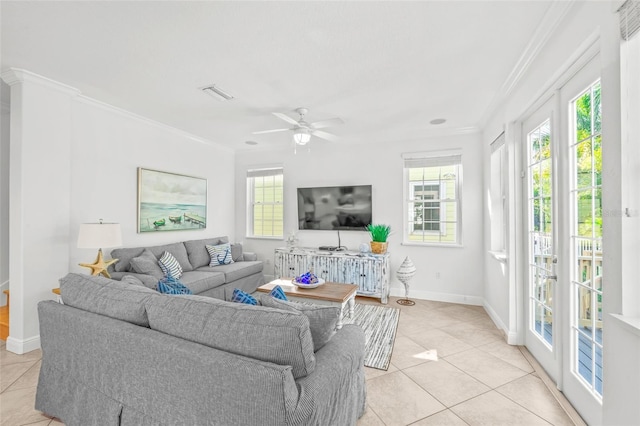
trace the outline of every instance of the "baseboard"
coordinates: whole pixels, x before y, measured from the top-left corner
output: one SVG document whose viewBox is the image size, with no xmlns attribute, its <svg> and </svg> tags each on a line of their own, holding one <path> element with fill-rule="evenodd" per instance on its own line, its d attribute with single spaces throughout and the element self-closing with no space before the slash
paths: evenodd
<svg viewBox="0 0 640 426">
<path fill-rule="evenodd" d="M 409 298 L 444 302 L 479 306 L 483 306 L 484 300 L 482 297 L 433 292 L 415 291 L 410 289 L 409 294 Z M 390 288 L 390 296 L 404 297 L 405 293 L 404 289 L 398 288 Z"/>
<path fill-rule="evenodd" d="M 28 339 L 22 340 L 17 339 L 13 337 L 9 336 L 6 342 L 6 350 L 19 355 L 39 349 L 40 349 L 40 337 L 39 335 Z"/>
<path fill-rule="evenodd" d="M 500 329 L 506 337 L 507 343 L 514 345 L 515 343 L 515 333 L 512 333 L 504 323 L 492 307 L 484 302 L 483 306 L 485 310 L 496 326 L 496 327 Z"/>
</svg>

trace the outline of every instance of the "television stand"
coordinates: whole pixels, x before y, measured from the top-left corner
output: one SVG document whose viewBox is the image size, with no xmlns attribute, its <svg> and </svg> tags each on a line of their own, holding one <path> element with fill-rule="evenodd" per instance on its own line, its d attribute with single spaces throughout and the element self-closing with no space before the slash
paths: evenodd
<svg viewBox="0 0 640 426">
<path fill-rule="evenodd" d="M 299 247 L 289 248 L 275 248 L 274 271 L 275 279 L 298 276 L 311 270 L 319 277 L 332 282 L 358 285 L 357 295 L 380 298 L 383 304 L 388 304 L 390 274 L 389 263 L 390 256 L 388 253 L 380 255 L 346 250 L 341 251 L 332 246 L 333 251 Z"/>
</svg>

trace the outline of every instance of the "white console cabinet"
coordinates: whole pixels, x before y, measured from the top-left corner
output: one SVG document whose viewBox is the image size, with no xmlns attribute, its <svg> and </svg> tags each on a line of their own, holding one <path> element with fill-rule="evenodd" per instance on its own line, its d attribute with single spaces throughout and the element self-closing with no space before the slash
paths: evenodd
<svg viewBox="0 0 640 426">
<path fill-rule="evenodd" d="M 331 282 L 354 284 L 358 286 L 358 295 L 380 298 L 382 303 L 388 303 L 389 289 L 389 254 L 379 255 L 349 251 L 331 252 L 308 248 L 276 248 L 275 252 L 274 267 L 275 279 L 295 277 L 311 270 L 319 277 Z"/>
</svg>

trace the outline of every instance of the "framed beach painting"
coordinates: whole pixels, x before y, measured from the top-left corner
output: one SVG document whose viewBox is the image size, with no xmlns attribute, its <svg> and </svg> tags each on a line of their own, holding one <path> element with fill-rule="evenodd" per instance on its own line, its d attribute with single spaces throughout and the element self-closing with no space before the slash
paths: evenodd
<svg viewBox="0 0 640 426">
<path fill-rule="evenodd" d="M 202 229 L 206 228 L 207 198 L 207 180 L 202 178 L 148 169 L 138 167 L 138 233 L 151 232 Z"/>
</svg>

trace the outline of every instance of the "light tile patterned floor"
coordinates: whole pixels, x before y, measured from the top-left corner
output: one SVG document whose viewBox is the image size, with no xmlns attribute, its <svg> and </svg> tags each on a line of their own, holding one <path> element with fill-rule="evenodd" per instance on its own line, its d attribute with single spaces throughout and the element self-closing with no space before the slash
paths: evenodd
<svg viewBox="0 0 640 426">
<path fill-rule="evenodd" d="M 389 305 L 402 309 L 390 368 L 387 372 L 367 368 L 367 412 L 358 422 L 358 426 L 384 425 L 573 425 L 574 423 L 517 347 L 508 345 L 482 307 L 418 300 L 415 306 L 402 306 L 396 303 L 397 298 L 391 298 Z M 376 303 L 372 299 L 358 298 L 357 303 Z"/>
<path fill-rule="evenodd" d="M 507 345 L 482 307 L 417 300 L 415 306 L 407 307 L 396 304 L 397 298 L 391 298 L 389 306 L 401 308 L 399 325 L 390 368 L 386 371 L 366 368 L 368 401 L 366 414 L 358 421 L 358 426 L 383 425 L 574 425 L 572 421 L 517 347 Z M 60 425 L 61 423 L 33 409 L 41 355 L 39 350 L 20 356 L 6 351 L 4 342 L 0 341 L 0 426 L 39 425 Z M 374 299 L 358 298 L 358 303 L 378 303 Z"/>
</svg>

